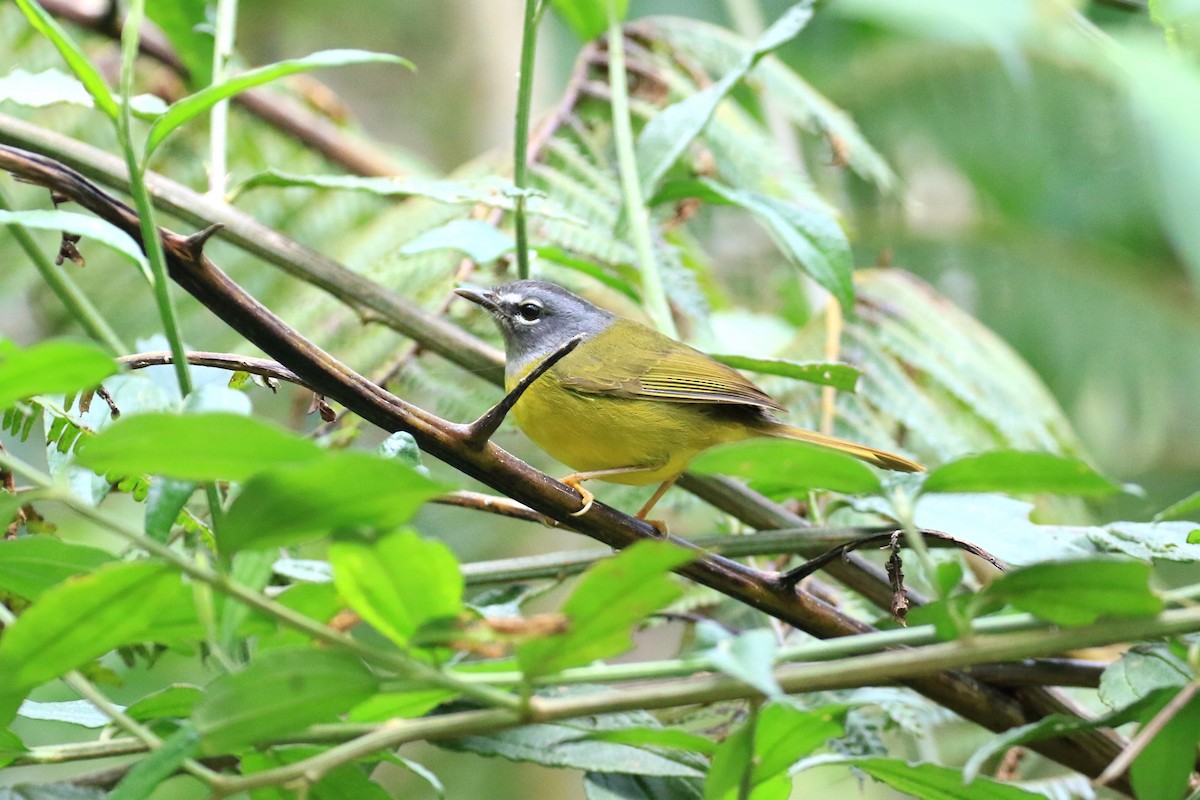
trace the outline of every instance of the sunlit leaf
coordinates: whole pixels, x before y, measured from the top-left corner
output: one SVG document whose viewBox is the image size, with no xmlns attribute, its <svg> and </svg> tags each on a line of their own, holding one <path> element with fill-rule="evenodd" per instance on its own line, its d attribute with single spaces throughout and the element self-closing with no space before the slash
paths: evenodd
<svg viewBox="0 0 1200 800">
<path fill-rule="evenodd" d="M 0 409 L 6 409 L 19 400 L 41 394 L 66 393 L 98 386 L 102 380 L 117 371 L 117 366 L 110 356 L 94 344 L 64 340 L 46 341 L 20 350 L 4 340 L 0 340 Z"/>
<path fill-rule="evenodd" d="M 649 614 L 676 600 L 682 591 L 668 576 L 669 571 L 686 563 L 695 557 L 694 553 L 665 542 L 639 542 L 613 558 L 600 562 L 586 572 L 561 610 L 569 619 L 569 628 L 565 633 L 524 643 L 518 649 L 518 660 L 526 676 L 544 675 L 618 654 L 631 646 L 631 629 Z"/>
<path fill-rule="evenodd" d="M 205 688 L 204 694 L 192 717 L 203 738 L 206 752 L 223 752 L 275 736 L 300 730 L 311 724 L 331 721 L 338 715 L 369 697 L 377 689 L 377 680 L 357 656 L 344 651 L 298 646 L 271 650 L 260 654 L 241 671 L 220 676 Z"/>
<path fill-rule="evenodd" d="M 196 686 L 181 684 L 176 684 L 143 697 L 125 709 L 126 714 L 135 720 L 144 721 L 159 719 L 186 718 L 191 715 L 196 704 L 203 695 L 202 690 Z"/>
<path fill-rule="evenodd" d="M 221 413 L 184 415 L 146 413 L 122 418 L 81 447 L 76 458 L 80 464 L 101 473 L 164 475 L 185 480 L 243 480 L 270 467 L 320 458 L 325 453 L 316 444 L 270 423 L 235 414 Z"/>
<path fill-rule="evenodd" d="M 447 547 L 440 542 L 424 539 L 410 531 L 398 531 L 371 543 L 354 540 L 337 541 L 330 545 L 328 553 L 334 572 L 334 583 L 342 597 L 364 620 L 402 647 L 407 646 L 412 635 L 423 625 L 431 620 L 456 617 L 462 610 L 463 582 L 457 561 Z"/>
<path fill-rule="evenodd" d="M 388 529 L 406 523 L 426 501 L 447 490 L 447 486 L 398 461 L 358 452 L 322 453 L 322 458 L 276 467 L 258 474 L 248 481 L 231 507 L 218 533 L 218 541 L 224 551 L 231 552 L 248 547 L 263 548 L 289 545 L 329 533 L 340 528 L 365 527 Z"/>
<path fill-rule="evenodd" d="M 223 100 L 250 88 L 268 83 L 288 75 L 328 67 L 367 63 L 391 63 L 413 68 L 407 60 L 395 55 L 355 50 L 328 50 L 311 54 L 302 58 L 281 61 L 242 73 L 221 83 L 206 87 L 173 103 L 166 112 L 153 123 L 147 136 L 146 149 L 147 156 L 152 153 L 170 133 Z"/>
<path fill-rule="evenodd" d="M 26 536 L 15 539 L 0 541 L 0 590 L 29 599 L 36 599 L 42 592 L 72 576 L 82 574 L 114 559 L 109 553 L 92 547 L 66 543 L 49 536 Z"/>
<path fill-rule="evenodd" d="M 17 5 L 34 28 L 49 39 L 95 101 L 97 107 L 115 122 L 119 115 L 119 108 L 111 90 L 101 74 L 91 63 L 78 46 L 52 16 L 33 0 L 16 0 Z"/>
<path fill-rule="evenodd" d="M 934 469 L 924 481 L 923 490 L 927 492 L 961 493 L 984 492 L 1001 492 L 1015 494 L 1047 493 L 1077 495 L 1101 495 L 1115 493 L 1120 489 L 1081 460 L 1048 453 L 1009 451 L 994 451 L 960 458 Z"/>
<path fill-rule="evenodd" d="M 867 494 L 879 492 L 881 484 L 875 473 L 863 463 L 847 455 L 798 441 L 761 438 L 719 446 L 701 454 L 689 466 L 689 470 L 701 474 L 717 474 L 748 479 L 752 488 L 770 496 L 801 492 L 809 488 L 819 488 L 854 494 Z"/>
</svg>

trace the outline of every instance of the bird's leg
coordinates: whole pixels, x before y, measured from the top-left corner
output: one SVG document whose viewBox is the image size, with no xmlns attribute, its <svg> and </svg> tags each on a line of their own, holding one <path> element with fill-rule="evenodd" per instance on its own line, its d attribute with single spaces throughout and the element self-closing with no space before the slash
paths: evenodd
<svg viewBox="0 0 1200 800">
<path fill-rule="evenodd" d="M 669 488 L 677 481 L 679 476 L 675 476 L 663 482 L 649 499 L 637 513 L 636 517 L 645 521 L 653 527 L 665 538 L 668 532 L 665 521 L 661 520 L 653 520 L 647 519 L 647 515 L 651 510 L 661 499 Z"/>
<path fill-rule="evenodd" d="M 482 448 L 500 426 L 507 414 L 530 386 L 560 360 L 575 349 L 582 340 L 582 336 L 575 336 L 545 358 L 524 377 L 495 405 L 476 420 L 463 428 L 463 433 L 466 443 L 477 448 Z"/>
<path fill-rule="evenodd" d="M 575 512 L 571 512 L 571 516 L 580 516 L 586 513 L 592 506 L 595 500 L 595 495 L 581 485 L 583 481 L 599 478 L 645 471 L 656 469 L 657 465 L 637 465 L 632 466 L 573 473 L 562 478 L 561 482 L 578 492 L 581 498 L 582 504 L 581 508 Z"/>
</svg>

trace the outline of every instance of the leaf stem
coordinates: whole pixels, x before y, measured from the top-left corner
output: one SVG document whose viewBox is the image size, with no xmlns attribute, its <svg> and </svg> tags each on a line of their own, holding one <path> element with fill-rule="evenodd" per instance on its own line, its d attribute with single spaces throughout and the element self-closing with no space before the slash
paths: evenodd
<svg viewBox="0 0 1200 800">
<path fill-rule="evenodd" d="M 525 5 L 514 139 L 514 183 L 518 191 L 515 201 L 514 216 L 517 268 L 519 279 L 529 279 L 530 271 L 527 232 L 527 221 L 525 204 L 528 179 L 528 145 L 538 25 L 543 7 L 541 0 L 526 0 Z"/>
<path fill-rule="evenodd" d="M 613 0 L 609 0 L 608 51 L 608 66 L 614 141 L 628 227 L 638 256 L 644 302 L 648 313 L 660 331 L 675 338 L 678 334 L 663 285 L 652 243 L 649 214 L 641 189 L 636 159 L 628 94 L 628 80 L 625 62 L 623 27 Z"/>
<path fill-rule="evenodd" d="M 129 349 L 79 287 L 65 272 L 50 261 L 25 229 L 19 225 L 7 225 L 8 230 L 27 255 L 48 286 L 75 320 L 86 330 L 89 336 L 102 344 L 115 356 L 127 353 Z M 0 190 L 0 210 L 12 210 L 6 195 Z"/>
</svg>

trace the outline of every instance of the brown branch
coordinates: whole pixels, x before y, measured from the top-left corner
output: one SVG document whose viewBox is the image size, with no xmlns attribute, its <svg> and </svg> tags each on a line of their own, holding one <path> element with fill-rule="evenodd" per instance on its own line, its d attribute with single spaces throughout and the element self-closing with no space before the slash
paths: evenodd
<svg viewBox="0 0 1200 800">
<path fill-rule="evenodd" d="M 383 430 L 409 432 L 424 451 L 519 502 L 612 547 L 622 549 L 638 541 L 662 538 L 654 527 L 598 502 L 582 517 L 572 516 L 579 503 L 575 492 L 490 443 L 476 448 L 467 441 L 469 426 L 447 422 L 396 397 L 339 362 L 294 330 L 230 279 L 195 248 L 195 239 L 160 229 L 171 278 L 225 322 L 293 372 L 317 393 L 333 398 Z M 777 574 L 760 572 L 733 561 L 696 550 L 697 558 L 679 569 L 680 574 L 816 636 L 826 639 L 869 631 L 870 627 L 841 613 L 804 590 L 783 585 Z M 1024 706 L 1016 698 L 956 671 L 907 679 L 906 684 L 965 717 L 996 731 L 1031 722 L 1048 712 L 1027 710 L 1039 706 L 1064 707 L 1065 701 L 1052 695 Z M 81 206 L 140 240 L 140 227 L 135 212 L 73 171 L 47 157 L 0 145 L 0 168 L 69 196 Z M 1088 775 L 1096 775 L 1113 759 L 1120 745 L 1103 735 L 1081 735 L 1036 743 L 1038 751 Z M 671 538 L 679 546 L 695 550 L 688 542 Z"/>
<path fill-rule="evenodd" d="M 1011 686 L 1042 686 L 1098 688 L 1102 674 L 1109 664 L 1105 662 L 1065 658 L 1045 658 L 1002 664 L 986 664 L 968 667 L 964 671 L 976 678 L 998 685 Z"/>
<path fill-rule="evenodd" d="M 244 372 L 292 383 L 307 388 L 303 381 L 293 372 L 277 362 L 271 360 L 234 354 L 203 351 L 189 351 L 185 354 L 189 364 Z M 116 361 L 132 371 L 152 366 L 167 365 L 173 363 L 173 355 L 167 351 L 153 351 L 117 357 Z"/>
<path fill-rule="evenodd" d="M 391 177 L 409 172 L 402 164 L 384 150 L 364 138 L 344 131 L 331 121 L 276 93 L 259 89 L 251 89 L 234 96 L 233 101 L 268 124 L 319 153 L 332 162 L 357 175 L 375 177 Z M 51 14 L 81 27 L 115 40 L 120 40 L 124 14 L 109 14 L 106 9 L 92 11 L 76 0 L 42 0 L 41 5 Z M 160 63 L 184 81 L 188 79 L 188 71 L 164 36 L 152 26 L 144 26 L 139 39 L 139 48 L 142 54 Z M 168 102 L 179 98 L 167 97 Z"/>
</svg>

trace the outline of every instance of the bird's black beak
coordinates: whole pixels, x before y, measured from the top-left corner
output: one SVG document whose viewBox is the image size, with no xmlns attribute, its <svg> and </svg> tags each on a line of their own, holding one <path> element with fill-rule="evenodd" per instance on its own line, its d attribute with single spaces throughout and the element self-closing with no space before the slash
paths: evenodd
<svg viewBox="0 0 1200 800">
<path fill-rule="evenodd" d="M 500 311 L 499 299 L 495 292 L 490 290 L 467 287 L 462 287 L 454 289 L 455 294 L 479 305 L 490 312 L 497 313 Z"/>
</svg>

